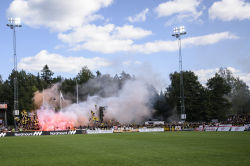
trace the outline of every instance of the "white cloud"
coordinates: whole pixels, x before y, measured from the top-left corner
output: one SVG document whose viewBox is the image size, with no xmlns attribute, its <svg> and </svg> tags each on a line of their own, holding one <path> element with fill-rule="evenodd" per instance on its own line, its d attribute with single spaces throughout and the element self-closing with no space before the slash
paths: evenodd
<svg viewBox="0 0 250 166">
<path fill-rule="evenodd" d="M 94 34 L 98 36 L 103 40 L 97 40 L 94 35 L 90 40 L 89 40 L 83 44 L 78 44 L 73 46 L 72 50 L 87 50 L 96 52 L 109 53 L 113 53 L 122 51 L 127 52 L 129 51 L 135 53 L 137 52 L 147 54 L 164 51 L 167 52 L 177 51 L 178 50 L 178 46 L 177 41 L 158 41 L 150 42 L 143 44 L 134 44 L 134 41 L 130 39 L 122 38 L 120 39 L 116 38 L 112 38 L 109 34 L 101 35 L 103 34 L 98 35 L 98 32 Z M 238 37 L 233 34 L 229 32 L 223 32 L 221 33 L 216 33 L 203 36 L 195 37 L 193 37 L 182 39 L 182 48 L 191 47 L 193 46 L 204 45 L 214 44 L 220 41 L 230 39 L 237 39 Z M 72 40 L 67 40 L 70 41 Z"/>
<path fill-rule="evenodd" d="M 112 37 L 119 39 L 138 39 L 143 38 L 147 36 L 152 34 L 152 32 L 148 30 L 144 30 L 144 29 L 138 27 L 138 28 L 133 27 L 133 25 L 126 25 L 122 27 L 116 27 L 114 33 L 113 31 L 114 35 Z"/>
<path fill-rule="evenodd" d="M 108 18 L 106 19 L 104 24 L 106 24 L 112 20 L 111 18 Z"/>
<path fill-rule="evenodd" d="M 128 17 L 128 20 L 131 22 L 144 22 L 146 19 L 146 13 L 150 10 L 147 8 L 141 12 L 140 13 L 135 15 L 134 17 L 132 16 Z"/>
<path fill-rule="evenodd" d="M 94 41 L 98 42 L 105 41 L 109 42 L 110 41 L 125 40 L 138 39 L 143 38 L 147 36 L 152 34 L 152 32 L 144 29 L 140 28 L 133 27 L 133 25 L 125 25 L 122 27 L 117 27 L 116 28 L 114 24 L 108 24 L 104 26 L 97 26 L 93 24 L 93 25 L 88 24 L 88 25 L 82 27 L 76 28 L 74 32 L 67 34 L 59 33 L 58 38 L 62 41 L 66 43 L 72 44 L 86 41 L 90 42 Z"/>
<path fill-rule="evenodd" d="M 132 61 L 131 60 L 129 61 L 122 62 L 123 64 L 129 66 L 130 65 Z"/>
<path fill-rule="evenodd" d="M 133 43 L 133 41 L 131 40 L 123 40 L 113 39 L 115 40 L 97 41 L 90 41 L 83 44 L 76 45 L 72 50 L 78 51 L 79 50 L 87 50 L 95 52 L 100 52 L 105 54 L 119 52 L 123 51 L 125 52 L 130 51 L 131 47 L 131 46 Z"/>
<path fill-rule="evenodd" d="M 58 38 L 65 43 L 67 43 L 72 44 L 82 42 L 95 40 L 98 41 L 103 41 L 109 38 L 111 32 L 112 32 L 115 27 L 113 24 L 108 24 L 104 26 L 100 26 L 92 25 L 88 24 L 88 25 L 81 27 L 75 29 L 75 31 L 68 34 L 64 34 L 60 33 L 58 34 Z"/>
<path fill-rule="evenodd" d="M 182 44 L 185 46 L 183 47 L 187 46 L 192 45 L 190 46 L 195 45 L 203 45 L 214 44 L 222 40 L 231 39 L 238 39 L 239 37 L 234 35 L 229 32 L 223 32 L 221 33 L 216 33 L 203 36 L 195 37 L 193 37 L 182 39 Z"/>
<path fill-rule="evenodd" d="M 209 69 L 205 70 L 201 69 L 203 70 L 192 71 L 198 76 L 198 80 L 203 84 L 207 83 L 207 80 L 215 76 L 215 73 L 219 71 L 219 68 L 214 68 L 216 69 Z M 227 69 L 229 69 L 232 73 L 234 77 L 238 77 L 244 81 L 248 85 L 250 85 L 250 73 L 245 73 L 232 67 L 227 67 Z"/>
<path fill-rule="evenodd" d="M 133 61 L 129 60 L 129 61 L 122 62 L 123 64 L 129 66 L 133 64 L 140 65 L 138 64 L 142 64 L 142 62 L 138 61 Z"/>
<path fill-rule="evenodd" d="M 65 57 L 64 56 L 57 54 L 51 54 L 46 51 L 47 50 L 41 50 L 37 55 L 29 57 L 21 58 L 21 60 L 19 64 L 18 65 L 18 69 L 23 69 L 29 71 L 40 71 L 44 66 L 46 64 L 49 66 L 52 71 L 78 73 L 82 67 L 87 66 L 91 70 L 96 69 L 102 67 L 110 66 L 112 63 L 107 60 L 108 59 L 97 57 L 92 58 L 76 57 L 71 57 L 73 56 Z"/>
<path fill-rule="evenodd" d="M 138 27 L 133 27 L 133 25 L 125 25 L 122 27 L 117 27 L 113 24 L 108 24 L 104 26 L 100 26 L 92 25 L 88 24 L 88 25 L 78 28 L 73 32 L 68 34 L 59 33 L 58 37 L 59 39 L 64 42 L 70 44 L 68 45 L 72 46 L 72 50 L 78 51 L 79 50 L 88 50 L 97 52 L 108 53 L 113 53 L 121 51 L 129 51 L 131 46 L 134 42 L 133 40 L 138 39 L 140 39 L 152 34 L 152 32 Z M 83 42 L 85 44 L 80 44 Z"/>
<path fill-rule="evenodd" d="M 237 39 L 238 37 L 228 32 L 223 32 L 221 33 L 216 33 L 203 36 L 186 38 L 182 39 L 182 48 L 191 47 L 193 46 L 204 45 L 214 44 L 220 41 L 228 39 Z M 149 54 L 155 52 L 165 51 L 167 52 L 176 51 L 178 50 L 178 46 L 176 42 L 177 41 L 156 41 L 154 42 L 150 42 L 140 45 L 132 45 L 131 47 L 131 51 L 135 52 L 139 52 Z"/>
<path fill-rule="evenodd" d="M 202 83 L 206 83 L 208 79 L 212 78 L 213 77 L 214 77 L 216 72 L 219 71 L 219 68 L 214 68 L 216 69 L 211 69 L 203 70 L 203 69 L 196 71 L 192 71 L 198 76 L 198 80 Z"/>
<path fill-rule="evenodd" d="M 250 88 L 250 73 L 242 75 L 240 77 L 245 83 L 246 81 L 246 83 Z"/>
<path fill-rule="evenodd" d="M 53 48 L 55 49 L 59 49 L 66 48 L 68 46 L 64 45 L 58 45 Z"/>
<path fill-rule="evenodd" d="M 98 19 L 103 19 L 103 15 L 95 14 L 100 8 L 107 7 L 112 4 L 113 0 L 54 0 L 14 0 L 10 5 L 7 11 L 7 16 L 12 17 L 20 17 L 22 22 L 23 23 L 29 26 L 37 28 L 41 26 L 44 26 L 48 28 L 53 31 L 64 31 L 69 30 L 76 27 L 79 27 L 92 21 Z"/>
<path fill-rule="evenodd" d="M 154 9 L 155 13 L 157 13 L 158 17 L 167 17 L 173 15 L 174 15 L 174 17 L 166 22 L 165 25 L 168 26 L 172 25 L 173 23 L 177 23 L 185 21 L 190 22 L 195 21 L 201 23 L 202 23 L 202 19 L 197 19 L 202 15 L 202 11 L 197 11 L 197 9 L 200 5 L 202 1 L 203 0 L 172 0 L 174 1 L 170 1 L 163 3 L 159 4 L 157 8 Z M 202 10 L 206 9 L 205 8 L 203 5 Z"/>
<path fill-rule="evenodd" d="M 213 20 L 217 18 L 223 21 L 239 20 L 250 19 L 250 3 L 246 2 L 244 1 L 246 0 L 221 0 L 223 1 L 214 2 L 214 3 L 209 10 L 209 18 Z"/>
</svg>

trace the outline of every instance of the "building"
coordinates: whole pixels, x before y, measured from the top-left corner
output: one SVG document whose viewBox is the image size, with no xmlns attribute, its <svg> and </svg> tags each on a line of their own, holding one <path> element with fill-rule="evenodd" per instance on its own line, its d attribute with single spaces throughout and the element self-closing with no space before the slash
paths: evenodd
<svg viewBox="0 0 250 166">
<path fill-rule="evenodd" d="M 2 124 L 6 124 L 4 125 L 7 126 L 7 104 L 10 104 L 7 102 L 0 102 L 0 125 Z"/>
</svg>

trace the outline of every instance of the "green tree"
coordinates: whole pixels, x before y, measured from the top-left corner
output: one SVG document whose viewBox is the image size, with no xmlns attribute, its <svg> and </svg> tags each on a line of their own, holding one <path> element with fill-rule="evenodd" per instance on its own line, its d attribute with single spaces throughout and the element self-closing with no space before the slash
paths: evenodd
<svg viewBox="0 0 250 166">
<path fill-rule="evenodd" d="M 51 83 L 53 84 L 59 82 L 63 80 L 62 76 L 59 75 L 59 76 L 53 78 Z"/>
<path fill-rule="evenodd" d="M 2 101 L 2 100 L 3 94 L 2 96 L 3 90 L 3 84 L 2 75 L 0 73 L 0 101 Z"/>
<path fill-rule="evenodd" d="M 191 71 L 183 71 L 183 78 L 184 92 L 184 96 L 185 112 L 187 116 L 187 121 L 195 121 L 204 120 L 205 116 L 202 114 L 207 114 L 207 112 L 200 112 L 203 110 L 204 104 L 207 102 L 203 102 L 206 100 L 204 93 L 205 95 L 205 88 L 203 87 L 202 86 L 198 80 L 198 77 Z M 176 107 L 178 111 L 178 114 L 180 114 L 180 105 L 181 107 L 180 98 L 180 73 L 176 72 L 170 74 L 171 85 L 167 88 L 167 92 L 168 96 L 167 100 L 172 107 L 172 108 Z"/>
<path fill-rule="evenodd" d="M 13 124 L 13 116 L 12 111 L 13 113 L 14 107 L 13 108 L 14 104 L 14 88 L 11 88 L 14 86 L 11 86 L 11 82 L 7 80 L 5 80 L 2 87 L 3 88 L 2 93 L 2 97 L 1 101 L 4 102 L 9 102 L 8 106 L 7 117 L 8 124 Z"/>
<path fill-rule="evenodd" d="M 79 83 L 77 84 L 82 84 L 88 82 L 89 79 L 94 78 L 94 77 L 93 73 L 89 70 L 87 66 L 84 66 L 80 71 L 76 77 L 77 82 Z"/>
<path fill-rule="evenodd" d="M 155 110 L 155 112 L 153 114 L 153 118 L 159 119 L 163 118 L 165 120 L 169 119 L 168 118 L 171 114 L 171 108 L 169 104 L 168 105 L 166 97 L 163 93 L 161 89 L 160 95 L 157 95 L 153 107 Z"/>
<path fill-rule="evenodd" d="M 43 79 L 43 81 L 44 79 L 47 84 L 51 84 L 52 80 L 52 77 L 54 74 L 49 68 L 47 64 L 43 67 L 43 70 L 41 70 L 42 74 L 41 75 Z"/>
<path fill-rule="evenodd" d="M 35 107 L 34 103 L 32 99 L 34 96 L 34 92 L 38 90 L 37 88 L 38 84 L 36 80 L 36 76 L 30 73 L 26 73 L 26 71 L 22 70 L 18 73 L 18 90 L 19 106 L 19 110 L 21 111 L 23 110 L 30 111 L 35 109 Z"/>
<path fill-rule="evenodd" d="M 96 76 L 98 77 L 102 75 L 100 71 L 98 69 L 96 72 Z"/>
<path fill-rule="evenodd" d="M 229 94 L 231 92 L 231 88 L 217 72 L 214 77 L 208 80 L 207 84 L 206 84 L 211 93 L 210 96 L 210 103 L 211 101 L 210 111 L 209 113 L 211 118 L 222 120 L 224 120 L 226 117 L 227 111 L 231 108 L 231 104 L 227 98 L 225 96 Z"/>
<path fill-rule="evenodd" d="M 76 81 L 74 77 L 74 79 L 68 78 L 70 79 L 65 79 L 62 84 L 61 86 L 61 90 L 65 93 L 74 94 L 76 85 Z"/>
<path fill-rule="evenodd" d="M 240 80 L 238 76 L 235 80 L 235 90 L 232 94 L 231 97 L 232 107 L 233 113 L 237 114 L 241 114 L 250 113 L 250 107 L 246 107 L 246 106 L 250 99 L 250 93 L 249 88 L 244 81 Z"/>
<path fill-rule="evenodd" d="M 242 80 L 238 77 L 234 77 L 232 73 L 229 68 L 220 68 L 220 69 L 218 72 L 218 73 L 231 88 L 230 94 L 229 92 L 226 96 L 226 97 L 232 104 L 232 108 L 229 110 L 228 110 L 227 114 L 239 114 L 250 113 L 250 107 L 247 107 L 247 104 L 250 99 L 250 92 L 249 88 L 243 80 Z"/>
</svg>

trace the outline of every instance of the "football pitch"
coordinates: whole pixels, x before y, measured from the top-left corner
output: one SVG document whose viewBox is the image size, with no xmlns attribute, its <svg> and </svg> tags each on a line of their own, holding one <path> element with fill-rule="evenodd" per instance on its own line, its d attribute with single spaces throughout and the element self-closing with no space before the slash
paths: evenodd
<svg viewBox="0 0 250 166">
<path fill-rule="evenodd" d="M 250 132 L 152 132 L 150 133 L 126 133 L 104 134 L 88 134 L 43 136 L 9 137 L 0 138 L 1 156 L 0 165 L 38 165 L 55 165 L 59 166 L 66 165 L 98 165 L 102 166 L 105 165 L 109 166 L 116 165 L 120 166 L 125 165 L 157 165 L 192 166 L 197 165 L 201 166 L 208 165 L 250 165 Z"/>
</svg>

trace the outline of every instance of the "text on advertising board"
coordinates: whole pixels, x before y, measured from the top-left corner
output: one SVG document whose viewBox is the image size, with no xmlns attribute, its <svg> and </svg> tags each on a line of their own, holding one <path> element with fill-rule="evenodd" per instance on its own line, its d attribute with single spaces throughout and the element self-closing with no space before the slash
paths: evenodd
<svg viewBox="0 0 250 166">
<path fill-rule="evenodd" d="M 7 108 L 7 104 L 0 104 L 0 109 L 6 109 Z"/>
</svg>

